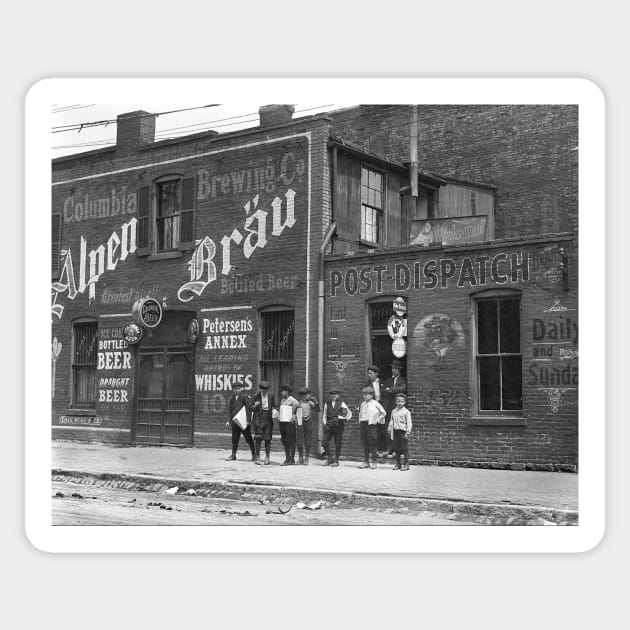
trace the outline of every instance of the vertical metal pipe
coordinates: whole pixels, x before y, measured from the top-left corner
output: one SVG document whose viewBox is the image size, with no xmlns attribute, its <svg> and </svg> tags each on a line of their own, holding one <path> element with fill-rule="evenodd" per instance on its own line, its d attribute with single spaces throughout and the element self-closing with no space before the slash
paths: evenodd
<svg viewBox="0 0 630 630">
<path fill-rule="evenodd" d="M 411 194 L 413 198 L 417 198 L 418 194 L 418 173 L 417 152 L 418 130 L 417 105 L 410 105 L 409 148 L 410 174 L 410 180 Z"/>
</svg>

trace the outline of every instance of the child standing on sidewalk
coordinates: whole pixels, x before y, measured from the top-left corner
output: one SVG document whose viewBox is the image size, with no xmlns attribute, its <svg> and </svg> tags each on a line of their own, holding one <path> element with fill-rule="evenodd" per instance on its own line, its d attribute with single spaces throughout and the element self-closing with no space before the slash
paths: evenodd
<svg viewBox="0 0 630 630">
<path fill-rule="evenodd" d="M 330 390 L 330 397 L 326 402 L 322 413 L 323 433 L 322 447 L 325 453 L 326 457 L 325 465 L 335 466 L 339 466 L 339 460 L 344 427 L 345 422 L 350 420 L 351 416 L 351 411 L 344 401 L 340 399 L 341 390 L 335 387 Z M 329 443 L 334 440 L 335 448 L 335 457 L 333 458 Z"/>
<path fill-rule="evenodd" d="M 378 457 L 376 448 L 377 442 L 377 425 L 383 422 L 386 414 L 385 410 L 380 403 L 373 399 L 374 394 L 374 390 L 372 386 L 367 386 L 362 389 L 362 393 L 363 401 L 360 406 L 359 415 L 359 423 L 360 435 L 363 446 L 364 456 L 364 460 L 360 468 L 364 469 L 368 467 L 376 470 Z M 370 453 L 372 456 L 372 462 L 370 462 Z"/>
<path fill-rule="evenodd" d="M 311 395 L 311 390 L 306 387 L 301 387 L 299 391 L 300 398 L 296 412 L 297 424 L 297 446 L 299 458 L 298 464 L 308 465 L 310 456 L 311 444 L 311 439 L 313 431 L 313 418 L 319 410 L 319 404 L 315 397 Z"/>
<path fill-rule="evenodd" d="M 392 470 L 409 471 L 408 456 L 408 439 L 411 434 L 412 426 L 411 414 L 406 407 L 406 395 L 403 393 L 397 393 L 395 401 L 396 406 L 391 413 L 391 419 L 388 428 L 391 437 L 393 441 L 394 448 L 396 455 L 396 464 Z M 404 458 L 404 462 L 401 467 L 401 454 Z"/>
</svg>

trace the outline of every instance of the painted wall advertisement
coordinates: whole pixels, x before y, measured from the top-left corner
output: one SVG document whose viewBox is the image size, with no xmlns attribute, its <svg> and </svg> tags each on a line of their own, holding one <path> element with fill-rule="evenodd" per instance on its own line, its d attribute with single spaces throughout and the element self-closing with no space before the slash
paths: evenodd
<svg viewBox="0 0 630 630">
<path fill-rule="evenodd" d="M 249 307 L 236 307 L 232 309 L 207 310 L 201 313 L 198 319 L 200 325 L 199 336 L 196 347 L 197 358 L 196 362 L 195 387 L 198 394 L 207 395 L 211 411 L 220 413 L 225 410 L 235 382 L 240 379 L 244 384 L 245 391 L 250 392 L 255 389 L 257 369 L 257 331 L 255 311 Z"/>
<path fill-rule="evenodd" d="M 432 244 L 449 245 L 456 245 L 461 243 L 482 242 L 486 240 L 487 217 L 483 214 L 478 216 L 442 218 L 412 221 L 409 244 L 418 244 L 424 246 L 428 246 Z"/>
</svg>

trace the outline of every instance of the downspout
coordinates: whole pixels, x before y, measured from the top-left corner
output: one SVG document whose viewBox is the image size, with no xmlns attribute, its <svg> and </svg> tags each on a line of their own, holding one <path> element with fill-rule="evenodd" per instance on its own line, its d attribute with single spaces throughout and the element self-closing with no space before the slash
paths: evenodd
<svg viewBox="0 0 630 630">
<path fill-rule="evenodd" d="M 323 374 L 324 352 L 324 257 L 325 251 L 332 237 L 336 230 L 336 222 L 333 221 L 329 226 L 323 240 L 319 253 L 318 309 L 318 388 L 320 408 L 323 412 L 323 404 L 325 399 L 324 392 L 324 376 Z M 318 423 L 318 450 L 321 454 L 321 444 L 323 436 L 323 426 L 320 419 Z"/>
<path fill-rule="evenodd" d="M 319 277 L 318 284 L 318 389 L 320 408 L 323 412 L 323 404 L 325 399 L 324 390 L 324 377 L 323 373 L 324 365 L 324 284 L 324 255 L 330 241 L 336 230 L 337 225 L 334 219 L 337 198 L 336 191 L 337 155 L 337 148 L 333 145 L 332 156 L 331 183 L 332 192 L 331 215 L 331 222 L 327 230 L 319 251 L 318 262 Z M 321 453 L 321 444 L 323 436 L 323 427 L 320 416 L 317 433 L 318 439 L 318 452 Z"/>
<path fill-rule="evenodd" d="M 418 170 L 417 153 L 418 131 L 417 105 L 410 105 L 409 147 L 410 173 L 411 201 L 411 208 L 412 216 L 415 220 L 415 213 L 418 194 Z"/>
</svg>

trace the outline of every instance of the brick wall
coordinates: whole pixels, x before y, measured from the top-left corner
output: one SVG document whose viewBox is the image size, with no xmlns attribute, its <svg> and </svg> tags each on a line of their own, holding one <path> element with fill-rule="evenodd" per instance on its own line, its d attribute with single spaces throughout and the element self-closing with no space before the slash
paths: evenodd
<svg viewBox="0 0 630 630">
<path fill-rule="evenodd" d="M 496 239 L 577 230 L 578 124 L 578 107 L 570 105 L 418 105 L 418 163 L 420 169 L 460 179 L 496 185 Z M 365 105 L 358 108 L 331 113 L 335 133 L 361 146 L 365 150 L 404 162 L 409 161 L 408 136 L 409 107 Z"/>
<path fill-rule="evenodd" d="M 559 247 L 570 248 L 572 240 L 569 236 L 554 240 L 534 239 L 464 247 L 400 248 L 389 253 L 328 257 L 326 267 L 327 321 L 327 358 L 326 387 L 341 385 L 354 416 L 346 434 L 346 453 L 358 458 L 361 453 L 357 422 L 361 388 L 367 380 L 367 367 L 372 363 L 367 317 L 368 303 L 376 298 L 406 297 L 408 307 L 407 366 L 408 395 L 414 426 L 410 444 L 410 458 L 425 463 L 541 470 L 575 470 L 577 463 L 577 344 L 578 318 L 576 292 L 565 286 L 559 273 Z M 515 290 L 521 299 L 521 331 L 523 399 L 522 413 L 508 417 L 492 417 L 475 411 L 473 359 L 473 298 L 490 289 Z M 452 334 L 448 349 L 440 356 L 426 328 L 433 318 L 447 317 Z"/>
<path fill-rule="evenodd" d="M 188 309 L 202 323 L 218 314 L 237 319 L 247 312 L 255 325 L 247 341 L 247 359 L 230 361 L 251 376 L 253 389 L 258 384 L 258 314 L 261 308 L 280 306 L 295 309 L 295 387 L 316 383 L 317 256 L 321 241 L 323 211 L 328 212 L 328 179 L 326 161 L 327 123 L 318 119 L 257 132 L 239 133 L 219 138 L 209 134 L 174 143 L 164 143 L 131 151 L 102 151 L 89 156 L 58 160 L 53 165 L 53 211 L 62 215 L 62 249 L 70 251 L 73 267 L 71 275 L 67 266 L 59 279 L 58 293 L 53 299 L 52 335 L 62 347 L 55 365 L 55 392 L 52 407 L 53 437 L 89 440 L 101 435 L 103 441 L 128 442 L 132 436 L 137 369 L 137 347 L 127 347 L 120 334 L 136 298 L 149 296 L 166 303 L 168 309 Z M 195 238 L 210 237 L 215 247 L 216 279 L 202 287 L 189 285 L 194 249 L 178 252 L 175 257 L 163 259 L 131 253 L 122 261 L 120 244 L 138 218 L 138 191 L 156 178 L 168 175 L 195 177 Z M 123 351 L 132 353 L 132 370 L 98 369 L 96 378 L 128 378 L 120 388 L 131 402 L 99 400 L 94 414 L 70 408 L 72 325 L 79 317 L 99 321 L 99 341 L 114 341 Z M 194 408 L 195 444 L 203 446 L 225 441 L 228 391 L 196 382 Z M 202 332 L 195 346 L 195 377 L 213 373 L 218 353 L 204 348 L 209 334 Z M 268 214 L 248 226 L 254 232 L 263 220 L 266 224 L 266 246 L 258 247 L 260 235 L 248 232 L 244 222 L 259 209 Z M 233 235 L 234 228 L 240 231 L 242 242 L 230 242 L 230 273 L 225 275 L 221 239 Z M 286 225 L 280 234 L 271 234 L 286 221 L 289 197 L 293 193 L 295 225 Z M 98 273 L 102 254 L 104 267 L 93 284 L 93 299 L 90 295 L 90 251 Z M 280 225 L 274 225 L 274 204 L 280 203 Z M 69 276 L 74 277 L 76 296 L 70 300 Z M 210 310 L 249 306 L 249 310 Z M 201 277 L 193 280 L 208 281 L 206 266 Z M 245 256 L 245 245 L 251 246 L 251 257 Z M 112 265 L 106 258 L 112 250 Z M 200 251 L 208 259 L 208 249 Z"/>
</svg>

